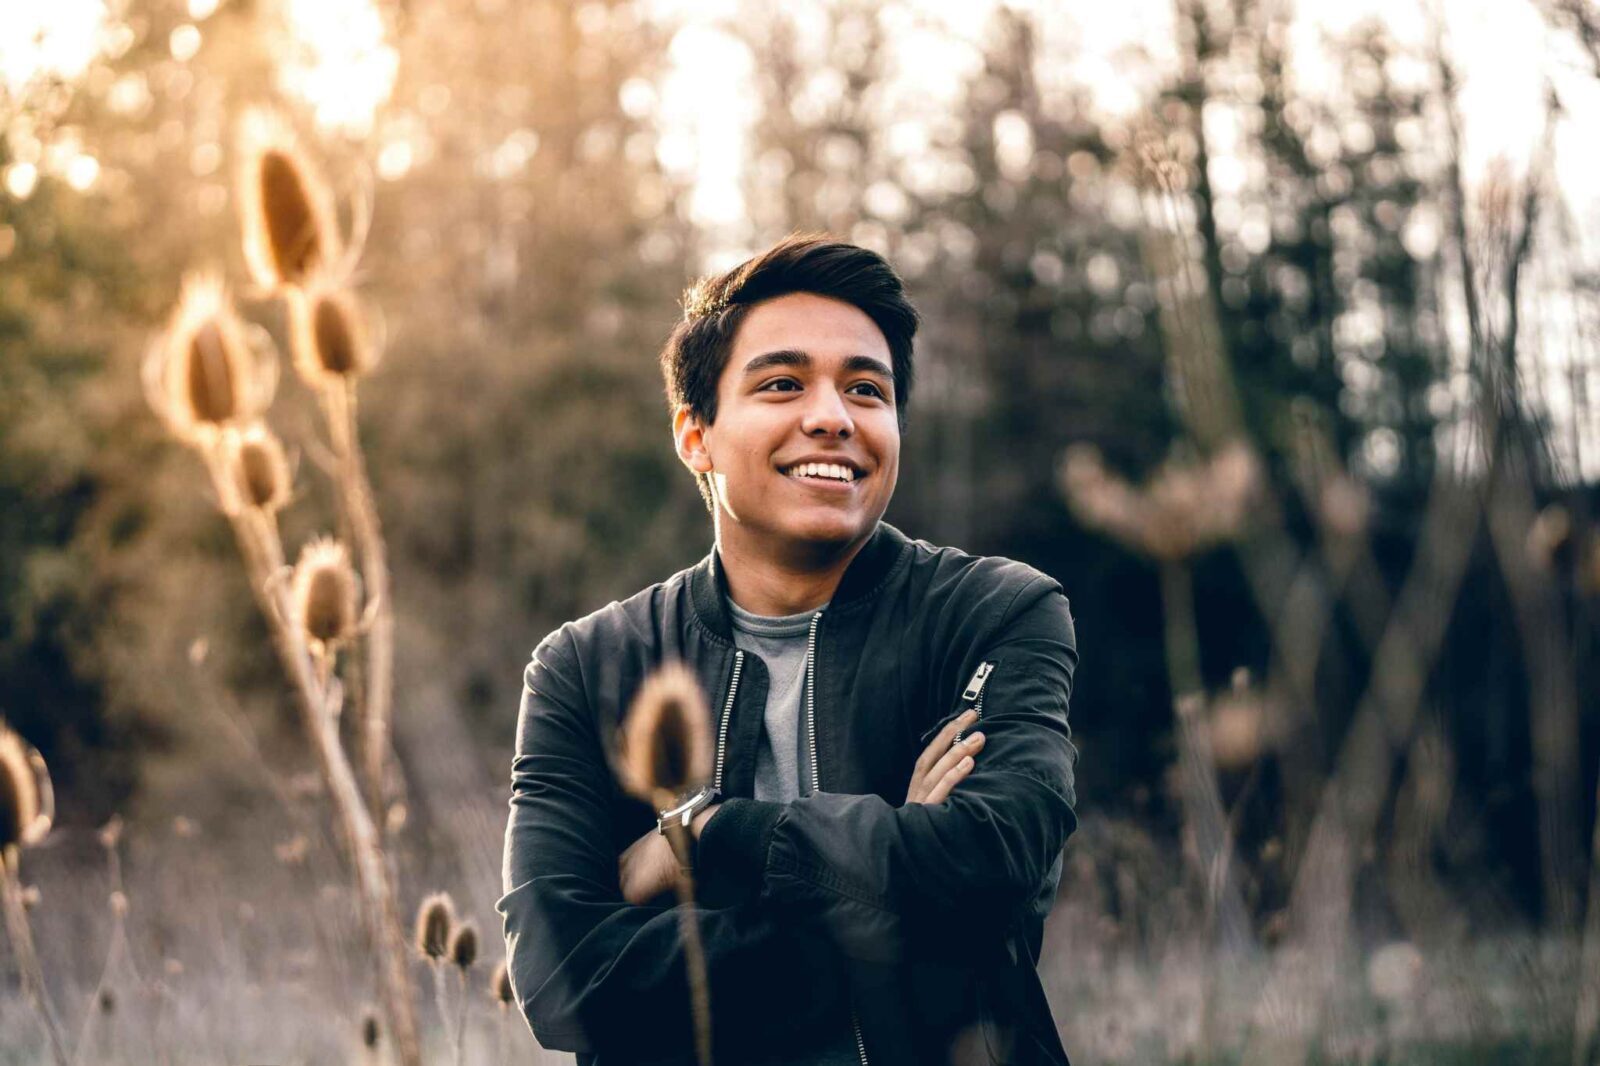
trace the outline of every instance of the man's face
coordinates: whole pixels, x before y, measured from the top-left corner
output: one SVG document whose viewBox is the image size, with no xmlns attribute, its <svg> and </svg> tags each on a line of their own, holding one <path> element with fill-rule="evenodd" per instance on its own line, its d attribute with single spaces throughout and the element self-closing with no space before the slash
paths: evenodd
<svg viewBox="0 0 1600 1066">
<path fill-rule="evenodd" d="M 681 413 L 674 422 L 681 457 L 697 472 L 709 463 L 717 505 L 724 513 L 724 535 L 734 534 L 779 550 L 801 546 L 843 546 L 868 536 L 885 511 L 896 485 L 900 442 L 889 348 L 885 337 L 866 314 L 849 303 L 808 293 L 792 293 L 757 304 L 743 319 L 719 382 L 716 421 L 695 435 L 693 422 Z"/>
</svg>

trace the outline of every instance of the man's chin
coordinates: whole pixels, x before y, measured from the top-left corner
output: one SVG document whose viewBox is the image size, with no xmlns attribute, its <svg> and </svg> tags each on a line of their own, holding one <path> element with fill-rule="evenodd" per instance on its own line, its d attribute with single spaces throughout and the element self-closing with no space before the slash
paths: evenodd
<svg viewBox="0 0 1600 1066">
<path fill-rule="evenodd" d="M 798 550 L 824 555 L 849 547 L 869 534 L 876 523 L 860 515 L 845 516 L 841 515 L 799 519 L 782 527 L 783 536 Z"/>
</svg>

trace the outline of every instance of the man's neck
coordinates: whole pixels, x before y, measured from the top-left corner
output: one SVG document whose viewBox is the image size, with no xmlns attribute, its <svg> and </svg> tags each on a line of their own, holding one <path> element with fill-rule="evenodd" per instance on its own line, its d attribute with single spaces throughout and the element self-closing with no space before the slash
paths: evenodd
<svg viewBox="0 0 1600 1066">
<path fill-rule="evenodd" d="M 761 545 L 749 543 L 746 537 L 718 522 L 717 546 L 727 580 L 730 599 L 742 609 L 758 616 L 781 617 L 817 609 L 831 600 L 846 570 L 869 537 L 837 548 L 819 548 L 813 552 L 775 553 Z"/>
</svg>

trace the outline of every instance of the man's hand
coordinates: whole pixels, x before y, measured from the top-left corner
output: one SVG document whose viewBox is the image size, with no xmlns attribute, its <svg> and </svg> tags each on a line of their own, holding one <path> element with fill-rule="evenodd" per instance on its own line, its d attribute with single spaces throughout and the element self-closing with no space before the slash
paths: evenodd
<svg viewBox="0 0 1600 1066">
<path fill-rule="evenodd" d="M 972 726 L 978 719 L 976 712 L 969 710 L 957 717 L 935 736 L 916 762 L 905 803 L 936 804 L 942 802 L 972 770 L 975 756 L 984 746 L 984 733 L 973 733 L 958 744 L 953 743 L 956 734 Z M 630 903 L 643 904 L 674 885 L 679 867 L 671 846 L 663 835 L 651 829 L 631 845 L 619 857 L 619 879 L 624 897 Z M 720 805 L 713 805 L 697 815 L 691 828 L 696 839 Z"/>
<path fill-rule="evenodd" d="M 673 885 L 678 874 L 679 867 L 670 842 L 659 832 L 651 829 L 627 848 L 619 858 L 619 879 L 625 900 L 641 905 Z M 721 806 L 714 804 L 696 814 L 690 828 L 693 837 L 698 840 L 706 824 Z"/>
<path fill-rule="evenodd" d="M 679 871 L 679 866 L 670 843 L 664 835 L 652 829 L 629 846 L 619 858 L 619 879 L 624 898 L 631 904 L 643 904 L 674 885 Z"/>
<path fill-rule="evenodd" d="M 905 803 L 936 804 L 942 802 L 973 768 L 975 755 L 984 745 L 984 733 L 973 733 L 958 744 L 953 743 L 956 734 L 969 727 L 979 718 L 975 710 L 968 710 L 957 717 L 935 736 L 916 762 Z"/>
</svg>

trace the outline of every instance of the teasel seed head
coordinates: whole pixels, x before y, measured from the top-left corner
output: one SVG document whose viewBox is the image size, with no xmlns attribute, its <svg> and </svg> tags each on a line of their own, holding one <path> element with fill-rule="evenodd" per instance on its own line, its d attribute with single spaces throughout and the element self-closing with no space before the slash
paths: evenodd
<svg viewBox="0 0 1600 1066">
<path fill-rule="evenodd" d="M 440 892 L 426 897 L 418 907 L 415 931 L 415 945 L 420 954 L 432 961 L 436 962 L 444 958 L 449 951 L 452 928 L 455 922 L 453 905 L 448 893 Z"/>
<path fill-rule="evenodd" d="M 1216 765 L 1222 770 L 1242 770 L 1254 765 L 1267 745 L 1269 723 L 1263 694 L 1254 686 L 1248 669 L 1241 667 L 1234 671 L 1229 688 L 1219 695 L 1212 703 L 1208 729 L 1211 752 Z"/>
<path fill-rule="evenodd" d="M 368 1049 L 375 1049 L 378 1044 L 381 1032 L 379 1019 L 375 1010 L 369 1007 L 363 1013 L 361 1021 L 361 1038 L 363 1046 Z"/>
<path fill-rule="evenodd" d="M 476 960 L 478 951 L 478 935 L 475 925 L 469 921 L 461 923 L 454 928 L 449 941 L 449 957 L 454 964 L 463 970 L 470 968 Z"/>
<path fill-rule="evenodd" d="M 316 389 L 352 382 L 372 369 L 378 361 L 377 349 L 372 340 L 363 308 L 352 291 L 320 277 L 303 291 L 295 290 L 289 298 L 291 336 L 295 367 L 307 384 Z"/>
<path fill-rule="evenodd" d="M 241 432 L 226 436 L 225 459 L 229 490 L 233 494 L 232 506 L 240 510 L 257 510 L 270 514 L 275 513 L 288 503 L 292 487 L 292 478 L 288 461 L 282 444 L 274 433 L 262 423 L 255 423 Z"/>
<path fill-rule="evenodd" d="M 341 258 L 331 190 L 298 145 L 289 124 L 277 115 L 260 111 L 249 113 L 241 126 L 239 190 L 246 260 L 259 285 L 271 291 L 303 286 L 315 271 L 333 266 Z"/>
<path fill-rule="evenodd" d="M 1346 473 L 1340 472 L 1328 478 L 1315 501 L 1317 514 L 1332 537 L 1348 540 L 1364 532 L 1370 523 L 1373 506 L 1370 491 L 1363 483 Z"/>
<path fill-rule="evenodd" d="M 635 796 L 658 807 L 668 805 L 674 797 L 703 785 L 712 775 L 711 719 L 700 684 L 691 670 L 680 662 L 668 662 L 647 678 L 634 699 L 622 731 L 622 744 L 618 759 L 618 773 L 624 787 Z"/>
<path fill-rule="evenodd" d="M 18 848 L 36 845 L 47 835 L 54 818 L 54 797 L 48 770 L 40 753 L 0 720 L 0 854 Z"/>
<path fill-rule="evenodd" d="M 509 972 L 506 961 L 502 959 L 496 965 L 492 973 L 490 981 L 490 993 L 493 1000 L 503 1008 L 507 1008 L 514 1001 L 514 995 L 509 976 Z"/>
<path fill-rule="evenodd" d="M 1118 159 L 1118 169 L 1132 180 L 1136 188 L 1143 192 L 1173 193 L 1184 189 L 1187 179 L 1187 172 L 1173 139 L 1170 123 L 1152 114 L 1136 118 L 1129 129 L 1125 147 Z"/>
<path fill-rule="evenodd" d="M 1234 538 L 1244 529 L 1261 477 L 1254 453 L 1245 445 L 1234 441 L 1222 447 L 1209 460 L 1164 463 L 1144 488 L 1138 490 L 1105 468 L 1096 449 L 1082 443 L 1068 448 L 1061 467 L 1061 485 L 1071 507 L 1081 521 L 1160 561 L 1184 559 L 1211 545 Z"/>
<path fill-rule="evenodd" d="M 142 369 L 148 401 L 175 434 L 189 443 L 212 441 L 221 430 L 255 419 L 270 402 L 276 383 L 276 360 L 253 346 L 245 324 L 240 320 L 222 281 L 214 275 L 196 274 L 185 279 L 180 300 L 168 326 L 148 352 Z"/>
<path fill-rule="evenodd" d="M 303 548 L 294 570 L 292 589 L 293 619 L 313 646 L 324 652 L 334 649 L 355 635 L 359 624 L 357 579 L 344 546 L 335 540 L 325 537 L 313 540 Z"/>
</svg>

